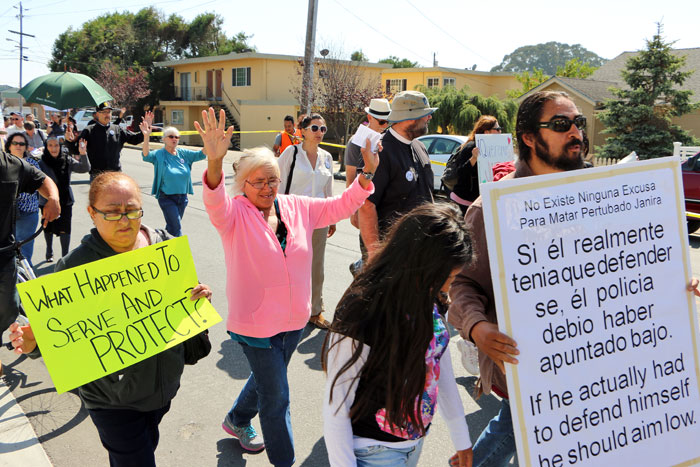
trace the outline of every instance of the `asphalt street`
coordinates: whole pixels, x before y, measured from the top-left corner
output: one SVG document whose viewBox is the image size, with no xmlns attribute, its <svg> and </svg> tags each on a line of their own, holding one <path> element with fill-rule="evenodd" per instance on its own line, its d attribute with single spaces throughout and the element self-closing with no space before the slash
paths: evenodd
<svg viewBox="0 0 700 467">
<path fill-rule="evenodd" d="M 156 453 L 159 466 L 269 466 L 266 454 L 244 454 L 238 443 L 221 429 L 221 422 L 249 375 L 249 368 L 239 345 L 227 338 L 224 322 L 212 327 L 210 334 L 213 346 L 211 354 L 194 366 L 186 367 L 179 392 L 160 426 L 160 443 Z M 75 393 L 56 394 L 43 361 L 17 356 L 2 348 L 0 357 L 5 367 L 5 383 L 29 419 L 38 439 L 53 465 L 58 467 L 108 465 L 108 460 L 94 427 Z M 308 325 L 289 366 L 291 409 L 297 465 L 312 466 L 328 465 L 322 420 L 322 399 L 325 380 L 319 359 L 325 333 Z M 207 162 L 201 162 L 194 165 L 195 196 L 191 196 L 183 221 L 183 231 L 188 237 L 200 281 L 209 284 L 214 292 L 213 305 L 225 319 L 227 307 L 225 292 L 225 269 L 219 236 L 209 221 L 202 202 L 201 177 Z M 358 232 L 347 220 L 338 224 L 338 231 L 329 239 L 326 253 L 325 306 L 330 318 L 338 300 L 351 281 L 348 265 L 359 257 Z M 473 440 L 496 411 L 500 402 L 493 396 L 482 397 L 476 402 L 471 395 L 476 380 L 461 367 L 456 347 L 451 345 L 455 372 Z M 123 170 L 137 180 L 143 193 L 144 225 L 163 228 L 164 221 L 156 199 L 150 195 L 154 166 L 141 161 L 140 151 L 125 148 L 122 154 Z M 440 417 L 436 415 L 423 449 L 420 466 L 444 466 L 454 451 L 446 426 Z M 72 178 L 76 201 L 74 208 L 71 247 L 75 247 L 92 226 L 86 210 L 89 183 L 87 175 L 75 174 Z M 37 440 L 3 440 L 0 434 L 0 465 L 15 465 L 20 452 Z M 39 274 L 52 272 L 53 263 L 44 263 L 45 243 L 41 236 L 35 241 L 34 262 Z M 339 194 L 344 188 L 344 182 L 334 181 L 334 193 Z M 53 251 L 61 251 L 55 238 Z M 227 176 L 231 174 L 231 166 L 226 164 Z M 256 418 L 252 424 L 260 429 Z"/>
</svg>

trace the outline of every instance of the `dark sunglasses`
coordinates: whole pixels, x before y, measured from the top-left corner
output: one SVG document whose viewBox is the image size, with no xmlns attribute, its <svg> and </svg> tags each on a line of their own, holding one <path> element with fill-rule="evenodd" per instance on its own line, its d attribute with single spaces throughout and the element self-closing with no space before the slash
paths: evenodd
<svg viewBox="0 0 700 467">
<path fill-rule="evenodd" d="M 377 119 L 377 121 L 380 126 L 387 125 L 389 122 L 386 120 L 381 120 Z"/>
<path fill-rule="evenodd" d="M 500 132 L 502 131 L 502 127 L 498 126 L 494 127 L 493 126 L 492 130 Z"/>
<path fill-rule="evenodd" d="M 180 136 L 172 135 L 168 135 L 169 138 L 176 139 L 180 139 Z"/>
<path fill-rule="evenodd" d="M 314 124 L 307 127 L 304 129 L 309 129 L 313 132 L 316 132 L 320 130 L 321 132 L 325 134 L 327 132 L 327 128 L 325 125 L 321 126 L 317 125 Z"/>
<path fill-rule="evenodd" d="M 11 144 L 11 145 L 16 146 L 27 146 L 27 143 L 23 142 L 16 141 L 12 141 Z"/>
<path fill-rule="evenodd" d="M 580 130 L 584 130 L 587 122 L 586 117 L 582 115 L 578 115 L 572 120 L 565 117 L 558 117 L 554 118 L 548 122 L 540 122 L 536 125 L 540 128 L 548 128 L 556 132 L 562 133 L 570 130 L 572 124 L 576 126 Z"/>
</svg>

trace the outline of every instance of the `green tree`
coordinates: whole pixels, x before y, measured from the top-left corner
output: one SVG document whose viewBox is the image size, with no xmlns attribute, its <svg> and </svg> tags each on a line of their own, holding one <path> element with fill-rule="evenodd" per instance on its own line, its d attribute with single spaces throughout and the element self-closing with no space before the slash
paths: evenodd
<svg viewBox="0 0 700 467">
<path fill-rule="evenodd" d="M 364 54 L 362 50 L 359 50 L 352 53 L 350 59 L 352 61 L 364 62 L 368 62 L 369 58 Z"/>
<path fill-rule="evenodd" d="M 202 13 L 189 22 L 175 14 L 165 17 L 162 12 L 152 7 L 148 7 L 135 12 L 118 12 L 106 14 L 85 22 L 79 29 L 69 28 L 58 37 L 54 43 L 49 68 L 53 71 L 73 70 L 96 78 L 106 60 L 112 63 L 120 70 L 132 68 L 137 71 L 146 71 L 150 94 L 138 102 L 137 107 L 152 106 L 168 94 L 173 84 L 172 69 L 153 66 L 152 62 L 239 52 L 251 49 L 247 42 L 250 37 L 242 33 L 227 38 L 221 29 L 222 17 L 212 13 Z"/>
<path fill-rule="evenodd" d="M 566 62 L 567 63 L 562 67 L 557 67 L 556 76 L 563 77 L 586 79 L 593 74 L 593 72 L 599 67 L 582 62 L 579 58 L 574 58 Z"/>
<path fill-rule="evenodd" d="M 390 57 L 379 60 L 379 63 L 391 64 L 395 68 L 415 68 L 421 66 L 417 62 L 413 62 L 405 58 L 401 59 L 395 56 L 388 56 Z"/>
<path fill-rule="evenodd" d="M 491 115 L 496 117 L 505 132 L 513 133 L 515 128 L 515 121 L 518 105 L 511 99 L 501 100 L 493 96 L 486 98 L 478 94 L 472 94 L 467 86 L 459 90 L 450 86 L 439 88 L 428 88 L 420 85 L 417 89 L 424 93 L 433 107 L 438 107 L 429 123 L 429 130 L 432 134 L 440 129 L 444 133 L 465 135 L 469 133 L 478 119 L 482 115 Z"/>
<path fill-rule="evenodd" d="M 558 67 L 563 66 L 572 59 L 577 58 L 583 63 L 595 66 L 600 66 L 607 60 L 586 49 L 579 44 L 571 45 L 552 41 L 545 43 L 520 47 L 510 54 L 504 56 L 502 63 L 491 69 L 491 71 L 524 72 L 539 68 L 546 74 L 552 75 L 556 73 Z"/>
<path fill-rule="evenodd" d="M 531 71 L 525 71 L 521 73 L 516 73 L 515 77 L 522 85 L 521 89 L 517 90 L 507 90 L 506 93 L 508 97 L 514 99 L 528 92 L 532 89 L 538 86 L 549 79 L 551 77 L 543 73 L 543 69 L 535 68 Z"/>
<path fill-rule="evenodd" d="M 671 122 L 672 118 L 692 112 L 697 106 L 690 101 L 692 91 L 682 89 L 684 81 L 694 72 L 681 70 L 685 64 L 685 57 L 673 54 L 671 47 L 673 43 L 665 42 L 662 36 L 662 25 L 658 24 L 656 33 L 651 40 L 646 40 L 646 49 L 627 60 L 626 69 L 622 71 L 622 76 L 629 89 L 610 89 L 616 98 L 608 100 L 605 105 L 605 110 L 599 114 L 599 118 L 607 126 L 603 133 L 611 135 L 602 148 L 597 148 L 601 157 L 622 158 L 633 150 L 642 158 L 652 158 L 672 155 L 674 141 L 679 141 L 685 144 L 692 144 L 695 140 L 689 133 Z"/>
</svg>

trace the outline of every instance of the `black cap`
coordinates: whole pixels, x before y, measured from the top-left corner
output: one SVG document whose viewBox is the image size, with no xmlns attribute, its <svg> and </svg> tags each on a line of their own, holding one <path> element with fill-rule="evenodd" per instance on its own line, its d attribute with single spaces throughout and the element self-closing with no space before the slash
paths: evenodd
<svg viewBox="0 0 700 467">
<path fill-rule="evenodd" d="M 112 110 L 114 109 L 109 101 L 107 101 L 98 105 L 96 109 L 97 112 L 104 110 Z"/>
</svg>

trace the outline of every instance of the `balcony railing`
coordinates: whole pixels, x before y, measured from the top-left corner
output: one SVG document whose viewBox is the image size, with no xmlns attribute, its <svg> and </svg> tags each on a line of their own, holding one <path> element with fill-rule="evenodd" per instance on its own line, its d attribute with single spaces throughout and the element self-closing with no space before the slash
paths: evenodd
<svg viewBox="0 0 700 467">
<path fill-rule="evenodd" d="M 170 92 L 164 93 L 163 100 L 188 101 L 221 101 L 223 96 L 216 96 L 212 89 L 205 86 L 201 87 L 180 87 L 176 86 L 171 88 Z"/>
</svg>

